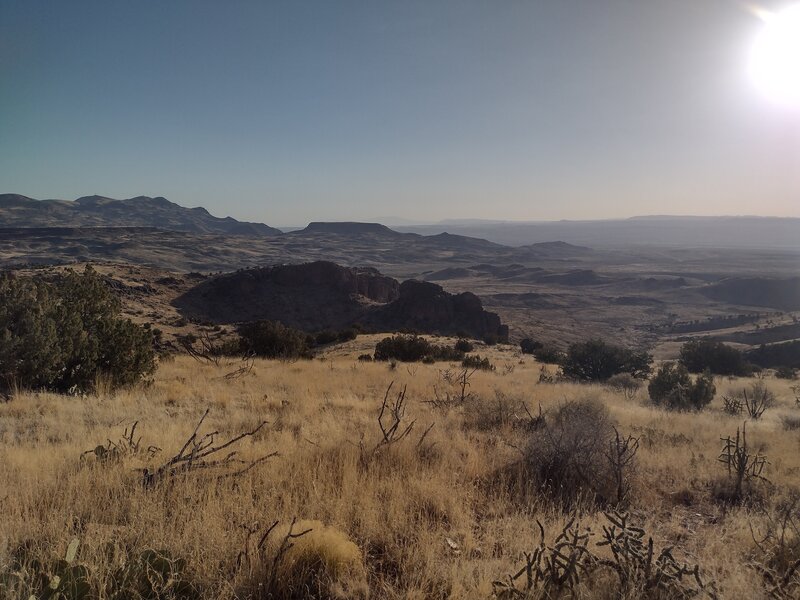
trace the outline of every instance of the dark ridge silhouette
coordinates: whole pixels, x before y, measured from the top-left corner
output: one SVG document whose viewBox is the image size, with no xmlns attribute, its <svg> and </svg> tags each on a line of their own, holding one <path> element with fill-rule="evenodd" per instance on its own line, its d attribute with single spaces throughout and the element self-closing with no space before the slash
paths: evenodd
<svg viewBox="0 0 800 600">
<path fill-rule="evenodd" d="M 773 308 L 781 310 L 800 310 L 800 277 L 784 278 L 750 277 L 748 278 L 729 278 L 708 286 L 701 291 L 705 296 L 714 300 L 727 302 L 736 305 Z"/>
</svg>

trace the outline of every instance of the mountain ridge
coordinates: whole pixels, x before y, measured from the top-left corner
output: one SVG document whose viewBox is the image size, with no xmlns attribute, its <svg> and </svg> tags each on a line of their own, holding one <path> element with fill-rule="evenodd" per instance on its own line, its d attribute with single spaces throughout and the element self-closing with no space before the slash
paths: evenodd
<svg viewBox="0 0 800 600">
<path fill-rule="evenodd" d="M 223 233 L 232 235 L 271 236 L 284 235 L 281 231 L 262 223 L 239 221 L 231 217 L 218 217 L 211 215 L 204 207 L 186 208 L 161 196 L 153 197 L 141 196 L 125 199 L 116 199 L 98 195 L 83 196 L 74 200 L 47 199 L 39 200 L 18 194 L 0 194 L 0 227 L 40 228 L 45 227 L 149 227 L 194 233 Z"/>
</svg>

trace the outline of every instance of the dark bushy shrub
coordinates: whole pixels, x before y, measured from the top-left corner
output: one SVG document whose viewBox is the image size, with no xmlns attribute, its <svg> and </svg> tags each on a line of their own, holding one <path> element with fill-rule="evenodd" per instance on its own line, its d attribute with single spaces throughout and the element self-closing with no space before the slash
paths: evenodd
<svg viewBox="0 0 800 600">
<path fill-rule="evenodd" d="M 462 368 L 475 369 L 487 371 L 495 371 L 496 367 L 490 362 L 488 358 L 483 358 L 479 355 L 472 355 L 464 357 L 462 361 Z"/>
<path fill-rule="evenodd" d="M 645 378 L 651 371 L 650 364 L 652 357 L 646 352 L 638 353 L 628 349 L 608 344 L 598 338 L 581 343 L 575 343 L 570 345 L 562 366 L 563 373 L 568 378 L 579 381 L 606 381 L 615 374 L 626 373 L 637 378 Z"/>
<path fill-rule="evenodd" d="M 539 362 L 547 364 L 554 364 L 559 365 L 563 363 L 565 359 L 565 354 L 556 347 L 552 345 L 543 345 L 539 348 L 535 349 L 532 353 L 535 359 Z"/>
<path fill-rule="evenodd" d="M 0 388 L 6 389 L 15 384 L 23 388 L 46 389 L 62 392 L 92 390 L 99 378 L 104 378 L 112 389 L 133 384 L 155 371 L 155 357 L 152 332 L 120 316 L 120 303 L 99 275 L 88 266 L 81 275 L 71 270 L 51 283 L 31 279 L 6 276 L 0 278 Z"/>
<path fill-rule="evenodd" d="M 787 367 L 800 369 L 800 341 L 797 340 L 793 341 L 762 345 L 758 348 L 749 351 L 746 355 L 746 359 L 759 366 L 767 368 L 783 367 Z"/>
<path fill-rule="evenodd" d="M 308 337 L 304 332 L 285 326 L 279 322 L 267 321 L 257 321 L 239 325 L 238 332 L 241 338 L 242 352 L 264 358 L 294 359 L 301 358 L 310 358 L 311 354 Z"/>
<path fill-rule="evenodd" d="M 775 377 L 780 379 L 793 380 L 797 379 L 797 369 L 790 367 L 783 366 L 777 368 L 775 372 Z"/>
<path fill-rule="evenodd" d="M 707 370 L 716 375 L 725 375 L 746 376 L 750 374 L 752 369 L 745 360 L 743 354 L 737 349 L 719 342 L 708 340 L 692 340 L 683 344 L 680 351 L 680 361 L 690 373 L 701 373 Z"/>
<path fill-rule="evenodd" d="M 527 354 L 534 354 L 535 351 L 543 348 L 543 344 L 530 338 L 524 338 L 520 343 L 520 348 L 522 353 Z"/>
<path fill-rule="evenodd" d="M 686 367 L 681 364 L 669 362 L 662 365 L 648 385 L 648 393 L 653 402 L 664 407 L 675 410 L 701 410 L 713 400 L 716 390 L 713 380 L 713 376 L 708 372 L 698 375 L 693 382 Z"/>
<path fill-rule="evenodd" d="M 408 362 L 416 362 L 424 359 L 445 361 L 456 360 L 461 361 L 464 357 L 464 353 L 452 348 L 433 344 L 418 335 L 405 335 L 401 334 L 385 338 L 376 345 L 374 356 L 375 360 L 386 361 L 392 359 Z"/>
<path fill-rule="evenodd" d="M 606 382 L 607 385 L 614 390 L 622 394 L 629 400 L 633 399 L 644 384 L 642 380 L 627 373 L 620 373 L 609 378 Z"/>
<path fill-rule="evenodd" d="M 314 344 L 318 346 L 336 343 L 342 343 L 356 339 L 357 333 L 355 329 L 342 329 L 344 330 L 336 331 L 326 330 L 319 332 L 314 336 L 313 335 Z"/>
<path fill-rule="evenodd" d="M 547 417 L 543 426 L 533 432 L 525 451 L 526 476 L 531 477 L 539 489 L 569 507 L 582 500 L 604 503 L 624 499 L 617 497 L 617 475 L 608 454 L 609 448 L 615 437 L 614 424 L 605 406 L 596 399 L 586 398 L 565 403 L 551 416 Z M 631 461 L 624 470 L 619 472 L 627 489 L 635 463 L 632 456 Z"/>
<path fill-rule="evenodd" d="M 454 346 L 455 350 L 465 353 L 472 352 L 474 348 L 472 343 L 466 339 L 458 339 Z"/>
</svg>

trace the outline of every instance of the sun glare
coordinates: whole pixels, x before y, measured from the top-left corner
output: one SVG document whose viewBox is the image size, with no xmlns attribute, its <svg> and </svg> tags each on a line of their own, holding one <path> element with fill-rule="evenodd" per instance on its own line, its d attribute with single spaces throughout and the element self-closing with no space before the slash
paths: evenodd
<svg viewBox="0 0 800 600">
<path fill-rule="evenodd" d="M 800 106 L 800 5 L 795 5 L 777 13 L 759 11 L 759 15 L 764 21 L 764 25 L 756 40 L 751 52 L 749 70 L 754 83 L 767 97 L 780 104 Z"/>
</svg>

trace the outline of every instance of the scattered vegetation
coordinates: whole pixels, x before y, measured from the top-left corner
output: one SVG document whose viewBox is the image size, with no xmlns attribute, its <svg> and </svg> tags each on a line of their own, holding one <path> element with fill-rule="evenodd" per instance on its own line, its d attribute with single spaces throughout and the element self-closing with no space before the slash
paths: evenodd
<svg viewBox="0 0 800 600">
<path fill-rule="evenodd" d="M 629 524 L 629 513 L 613 511 L 604 513 L 608 524 L 602 524 L 603 538 L 594 545 L 599 548 L 607 547 L 611 552 L 610 559 L 593 552 L 589 544 L 593 534 L 590 528 L 583 528 L 571 517 L 551 546 L 545 543 L 545 527 L 537 521 L 540 534 L 540 542 L 534 551 L 524 553 L 525 563 L 521 569 L 505 580 L 494 582 L 495 596 L 501 599 L 526 598 L 557 598 L 569 593 L 571 598 L 582 593 L 593 596 L 614 590 L 614 597 L 632 597 L 647 599 L 705 597 L 713 599 L 717 597 L 714 584 L 703 582 L 698 565 L 690 566 L 675 559 L 672 547 L 665 547 L 656 553 L 652 536 L 645 540 L 646 530 Z M 617 580 L 616 590 L 604 574 L 614 574 Z"/>
<path fill-rule="evenodd" d="M 763 381 L 759 380 L 752 383 L 749 388 L 742 389 L 739 393 L 731 396 L 724 396 L 723 399 L 725 412 L 733 415 L 737 415 L 745 412 L 751 419 L 755 420 L 760 419 L 766 410 L 775 405 L 776 400 L 775 395 L 766 385 Z"/>
<path fill-rule="evenodd" d="M 288 364 L 257 359 L 252 374 L 234 381 L 225 380 L 226 364 L 180 356 L 162 364 L 151 385 L 77 398 L 21 392 L 0 406 L 0 490 L 4 534 L 0 546 L 0 597 L 15 600 L 49 597 L 70 600 L 69 581 L 86 582 L 91 600 L 256 600 L 296 598 L 570 598 L 574 600 L 697 598 L 796 599 L 800 586 L 796 504 L 791 503 L 798 463 L 796 431 L 786 429 L 781 419 L 797 414 L 791 381 L 767 379 L 776 407 L 733 435 L 716 411 L 665 414 L 652 405 L 621 401 L 620 389 L 641 379 L 620 376 L 597 385 L 559 381 L 536 386 L 542 365 L 526 360 L 511 375 L 456 366 L 354 364 L 372 338 L 343 355 L 339 349 L 318 360 Z M 718 379 L 722 399 L 761 381 Z M 507 357 L 506 347 L 481 352 L 499 367 Z M 158 482 L 145 486 L 142 473 L 156 473 L 165 465 Z M 66 560 L 73 539 L 81 546 Z"/>
</svg>

